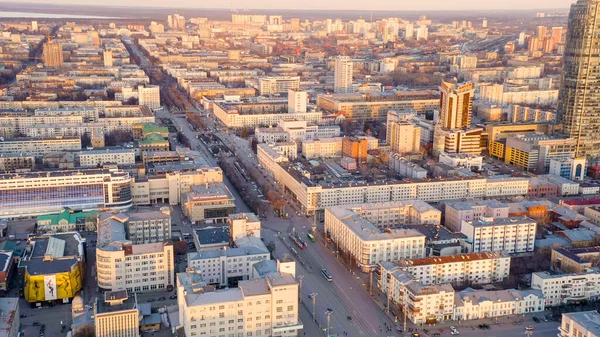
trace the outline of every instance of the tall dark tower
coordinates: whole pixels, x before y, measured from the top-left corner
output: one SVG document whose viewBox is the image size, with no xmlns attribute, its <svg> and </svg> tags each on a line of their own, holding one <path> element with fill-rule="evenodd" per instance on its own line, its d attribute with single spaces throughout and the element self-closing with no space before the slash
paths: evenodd
<svg viewBox="0 0 600 337">
<path fill-rule="evenodd" d="M 561 124 L 565 136 L 577 138 L 577 156 L 599 157 L 600 153 L 600 0 L 579 0 L 571 6 L 568 23 L 568 28 L 564 58 L 563 77 L 560 92 L 557 116 L 557 122 Z"/>
</svg>

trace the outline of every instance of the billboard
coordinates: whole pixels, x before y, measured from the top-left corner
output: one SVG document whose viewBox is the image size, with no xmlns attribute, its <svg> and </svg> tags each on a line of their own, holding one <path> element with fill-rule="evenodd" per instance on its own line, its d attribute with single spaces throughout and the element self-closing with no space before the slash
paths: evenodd
<svg viewBox="0 0 600 337">
<path fill-rule="evenodd" d="M 51 300 L 56 300 L 57 298 L 56 279 L 56 275 L 44 275 L 44 297 L 46 301 Z"/>
<path fill-rule="evenodd" d="M 83 281 L 80 265 L 77 263 L 72 267 L 70 271 L 43 275 L 31 275 L 26 272 L 25 275 L 25 284 L 24 295 L 26 300 L 30 303 L 73 298 L 78 291 L 82 289 Z"/>
</svg>

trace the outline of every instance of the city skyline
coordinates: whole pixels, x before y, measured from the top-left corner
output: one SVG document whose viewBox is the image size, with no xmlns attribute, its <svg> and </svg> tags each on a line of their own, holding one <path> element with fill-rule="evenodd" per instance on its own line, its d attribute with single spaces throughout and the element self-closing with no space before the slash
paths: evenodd
<svg viewBox="0 0 600 337">
<path fill-rule="evenodd" d="M 472 10 L 513 10 L 550 9 L 562 9 L 567 10 L 574 1 L 568 0 L 551 0 L 547 1 L 535 0 L 520 1 L 516 0 L 507 0 L 500 3 L 492 2 L 483 2 L 475 0 L 458 0 L 451 3 L 439 0 L 425 0 L 418 3 L 405 3 L 399 4 L 395 2 L 384 0 L 371 2 L 367 5 L 361 1 L 354 0 L 350 1 L 334 0 L 325 2 L 314 0 L 281 2 L 273 0 L 259 0 L 249 3 L 245 1 L 233 0 L 226 2 L 215 0 L 204 1 L 201 5 L 192 0 L 177 0 L 170 2 L 168 6 L 162 1 L 154 0 L 143 1 L 137 0 L 125 3 L 117 0 L 98 1 L 94 0 L 85 3 L 85 5 L 98 6 L 124 6 L 166 8 L 175 8 L 180 7 L 192 9 L 225 9 L 230 8 L 242 10 L 335 10 L 343 6 L 343 10 L 368 10 L 379 11 L 383 10 L 404 11 L 413 11 L 422 10 L 431 11 L 454 10 L 461 8 L 468 8 Z M 81 1 L 73 0 L 57 0 L 52 3 L 59 5 L 81 5 Z M 47 4 L 45 0 L 29 0 L 25 1 L 14 1 L 18 4 L 37 3 Z"/>
</svg>

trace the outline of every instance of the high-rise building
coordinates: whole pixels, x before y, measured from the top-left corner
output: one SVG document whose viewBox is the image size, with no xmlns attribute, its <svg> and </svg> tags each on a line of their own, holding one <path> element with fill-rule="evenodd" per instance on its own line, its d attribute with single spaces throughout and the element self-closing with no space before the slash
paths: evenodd
<svg viewBox="0 0 600 337">
<path fill-rule="evenodd" d="M 62 45 L 57 42 L 52 42 L 48 41 L 43 46 L 43 62 L 46 67 L 63 67 L 63 62 Z"/>
<path fill-rule="evenodd" d="M 138 86 L 138 97 L 140 105 L 145 105 L 152 110 L 156 110 L 161 108 L 160 99 L 160 87 L 156 85 L 149 85 L 145 86 Z"/>
<path fill-rule="evenodd" d="M 414 34 L 414 25 L 410 23 L 407 23 L 405 26 L 405 34 L 404 36 L 406 40 L 410 40 L 413 38 Z"/>
<path fill-rule="evenodd" d="M 482 26 L 483 28 L 487 28 L 488 26 L 488 22 L 486 18 L 484 18 L 482 22 Z"/>
<path fill-rule="evenodd" d="M 288 89 L 288 112 L 293 113 L 303 113 L 307 112 L 307 91 L 302 91 L 295 89 Z"/>
<path fill-rule="evenodd" d="M 387 141 L 390 146 L 392 151 L 402 154 L 407 153 L 414 153 L 419 151 L 421 138 L 421 128 L 415 125 L 408 120 L 409 116 L 413 116 L 406 114 L 400 114 L 394 111 L 388 112 L 386 137 Z"/>
<path fill-rule="evenodd" d="M 347 56 L 338 56 L 335 61 L 334 87 L 334 93 L 348 93 L 352 92 L 353 66 L 353 62 L 351 58 Z"/>
<path fill-rule="evenodd" d="M 31 31 L 37 31 L 38 29 L 38 22 L 36 21 L 32 21 L 31 24 Z"/>
<path fill-rule="evenodd" d="M 428 40 L 428 27 L 424 25 L 421 25 L 417 30 L 417 40 Z"/>
<path fill-rule="evenodd" d="M 552 39 L 554 40 L 554 44 L 558 44 L 562 43 L 563 27 L 552 27 Z"/>
<path fill-rule="evenodd" d="M 440 101 L 440 121 L 442 124 L 442 128 L 449 129 L 457 129 L 470 126 L 471 122 L 474 91 L 473 84 L 471 83 L 451 83 L 443 81 L 440 87 L 440 92 L 441 96 Z"/>
<path fill-rule="evenodd" d="M 576 156 L 600 156 L 600 138 L 597 134 L 600 130 L 600 118 L 598 118 L 598 104 L 600 104 L 600 72 L 596 71 L 600 68 L 600 58 L 596 57 L 597 51 L 595 44 L 600 38 L 600 0 L 579 0 L 571 6 L 568 24 L 566 46 L 564 53 L 563 78 L 558 102 L 557 117 L 558 124 L 562 124 L 564 134 L 577 139 Z"/>
<path fill-rule="evenodd" d="M 521 32 L 519 35 L 518 43 L 520 47 L 521 46 L 525 45 L 526 37 L 526 36 L 525 32 Z"/>
<path fill-rule="evenodd" d="M 545 26 L 538 26 L 537 29 L 537 37 L 541 39 L 542 39 L 547 36 L 548 30 L 549 29 Z"/>
<path fill-rule="evenodd" d="M 112 67 L 113 65 L 113 58 L 112 51 L 108 50 L 104 50 L 103 53 L 103 59 L 104 67 Z"/>
</svg>

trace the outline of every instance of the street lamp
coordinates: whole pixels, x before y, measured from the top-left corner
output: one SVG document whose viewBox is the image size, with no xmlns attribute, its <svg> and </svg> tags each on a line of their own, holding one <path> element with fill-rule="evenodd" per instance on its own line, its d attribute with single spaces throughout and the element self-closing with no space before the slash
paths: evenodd
<svg viewBox="0 0 600 337">
<path fill-rule="evenodd" d="M 312 315 L 313 322 L 316 322 L 316 298 L 318 294 L 319 293 L 311 293 L 310 296 L 311 297 L 313 306 Z"/>
<path fill-rule="evenodd" d="M 327 337 L 331 336 L 330 335 L 330 322 L 331 316 L 333 312 L 329 309 L 326 311 L 327 319 Z"/>
</svg>

